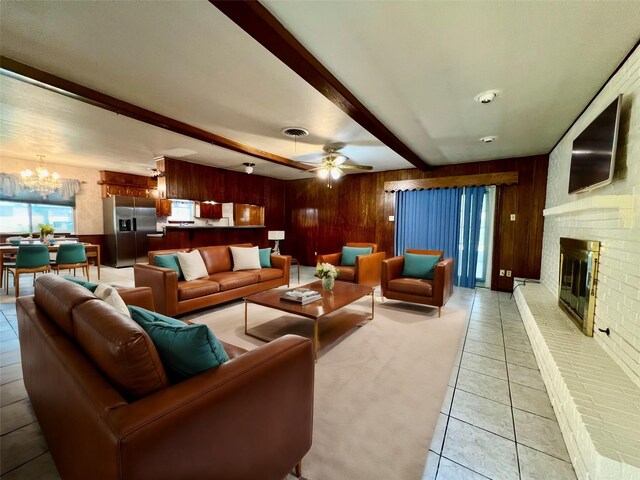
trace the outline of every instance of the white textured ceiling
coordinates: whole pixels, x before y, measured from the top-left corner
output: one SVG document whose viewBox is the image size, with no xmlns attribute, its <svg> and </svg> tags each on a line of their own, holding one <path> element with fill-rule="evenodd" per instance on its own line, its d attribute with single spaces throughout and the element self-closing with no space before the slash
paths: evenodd
<svg viewBox="0 0 640 480">
<path fill-rule="evenodd" d="M 547 153 L 635 43 L 640 33 L 640 2 L 275 2 L 267 1 L 265 6 L 396 135 L 432 165 Z M 184 2 L 0 2 L 0 54 L 156 112 L 293 160 L 318 159 L 324 145 L 338 141 L 348 145 L 341 151 L 356 163 L 373 165 L 375 171 L 412 167 L 361 127 L 204 0 Z M 242 161 L 256 162 L 256 173 L 279 178 L 303 178 L 309 174 L 258 160 L 150 126 L 5 77 L 0 77 L 0 155 L 11 158 L 31 159 L 42 153 L 52 162 L 143 173 L 155 156 L 187 153 L 186 160 L 240 170 Z M 307 127 L 312 134 L 296 143 L 280 134 L 280 128 L 293 125 Z M 486 89 L 502 90 L 495 102 L 487 106 L 474 103 L 473 96 Z M 477 141 L 483 135 L 496 135 L 499 139 L 488 146 Z"/>
</svg>

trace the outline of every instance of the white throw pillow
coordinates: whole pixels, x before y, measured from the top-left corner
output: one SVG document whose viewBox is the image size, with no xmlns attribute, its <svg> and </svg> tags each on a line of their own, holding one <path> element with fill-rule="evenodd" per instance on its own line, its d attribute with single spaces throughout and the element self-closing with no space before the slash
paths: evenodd
<svg viewBox="0 0 640 480">
<path fill-rule="evenodd" d="M 182 252 L 177 252 L 177 257 L 185 280 L 188 281 L 208 277 L 209 275 L 203 259 L 199 251 L 198 250 L 194 250 L 188 253 Z"/>
<path fill-rule="evenodd" d="M 261 269 L 258 246 L 253 247 L 229 247 L 231 251 L 233 259 L 233 271 L 246 270 Z"/>
<path fill-rule="evenodd" d="M 126 315 L 130 318 L 130 313 L 124 301 L 118 293 L 116 289 L 111 286 L 104 284 L 99 284 L 94 293 L 96 297 L 104 301 L 108 304 L 112 306 L 117 310 Z"/>
</svg>

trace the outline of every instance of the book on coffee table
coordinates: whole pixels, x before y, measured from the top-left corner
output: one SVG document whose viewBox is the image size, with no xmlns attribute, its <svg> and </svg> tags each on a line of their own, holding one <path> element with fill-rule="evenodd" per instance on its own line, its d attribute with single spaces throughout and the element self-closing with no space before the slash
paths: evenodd
<svg viewBox="0 0 640 480">
<path fill-rule="evenodd" d="M 281 296 L 281 300 L 282 300 L 303 305 L 317 301 L 322 299 L 322 295 L 317 291 L 306 288 L 295 288 L 297 289 L 290 290 L 286 292 Z"/>
</svg>

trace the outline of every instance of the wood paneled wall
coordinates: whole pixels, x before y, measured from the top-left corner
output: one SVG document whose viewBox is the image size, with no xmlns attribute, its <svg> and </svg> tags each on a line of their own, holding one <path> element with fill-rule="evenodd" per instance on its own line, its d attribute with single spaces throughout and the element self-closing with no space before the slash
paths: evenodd
<svg viewBox="0 0 640 480">
<path fill-rule="evenodd" d="M 330 189 L 322 182 L 316 179 L 286 181 L 286 240 L 281 242 L 283 251 L 290 253 L 307 265 L 315 264 L 316 254 L 336 252 L 348 241 L 374 241 L 390 257 L 394 252 L 394 223 L 388 220 L 389 215 L 395 215 L 395 193 L 384 193 L 384 182 L 436 177 L 517 171 L 520 176 L 518 185 L 501 186 L 497 188 L 496 219 L 494 238 L 493 288 L 507 291 L 512 289 L 512 278 L 498 277 L 498 269 L 511 270 L 512 276 L 539 278 L 542 243 L 543 210 L 545 202 L 548 155 L 537 156 L 445 166 L 429 172 L 421 172 L 415 169 L 344 176 Z M 512 222 L 509 216 L 516 213 L 516 221 Z"/>
</svg>

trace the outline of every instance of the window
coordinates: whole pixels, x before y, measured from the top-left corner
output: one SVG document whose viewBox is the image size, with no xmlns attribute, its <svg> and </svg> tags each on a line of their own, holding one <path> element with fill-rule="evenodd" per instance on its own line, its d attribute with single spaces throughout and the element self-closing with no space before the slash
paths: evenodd
<svg viewBox="0 0 640 480">
<path fill-rule="evenodd" d="M 166 219 L 170 222 L 194 222 L 195 206 L 195 202 L 191 201 L 181 200 L 171 200 L 172 205 L 171 216 Z"/>
<path fill-rule="evenodd" d="M 0 233 L 21 233 L 39 232 L 38 224 L 45 224 L 52 225 L 56 232 L 65 232 L 70 233 L 74 232 L 74 207 L 70 206 L 39 203 L 19 202 L 1 200 L 0 203 Z"/>
</svg>

